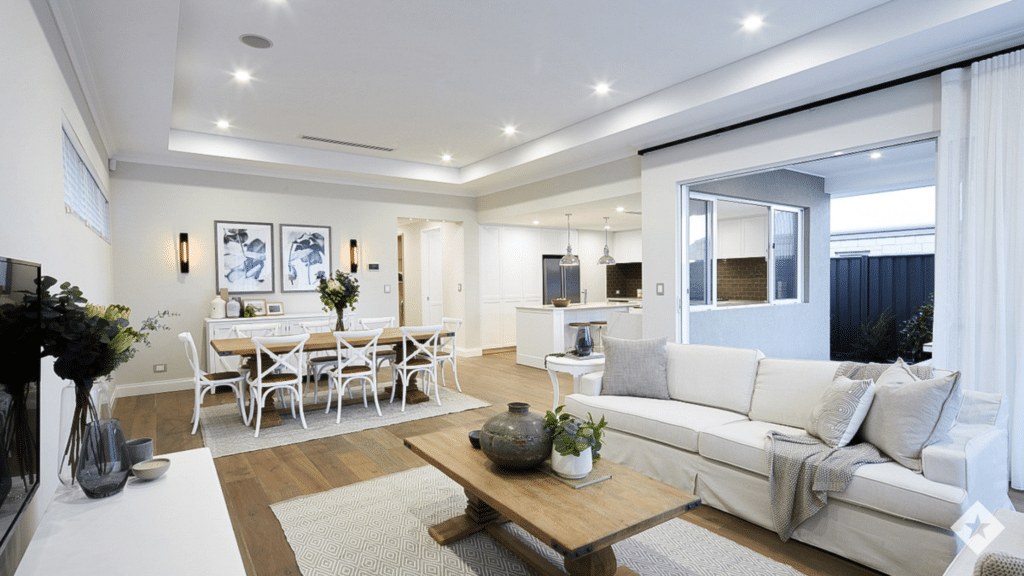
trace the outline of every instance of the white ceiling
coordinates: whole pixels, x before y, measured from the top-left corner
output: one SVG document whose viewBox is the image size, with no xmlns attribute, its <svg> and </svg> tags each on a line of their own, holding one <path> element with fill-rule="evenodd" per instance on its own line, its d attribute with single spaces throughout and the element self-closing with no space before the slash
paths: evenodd
<svg viewBox="0 0 1024 576">
<path fill-rule="evenodd" d="M 432 193 L 480 196 L 634 155 L 638 149 L 983 54 L 1018 42 L 1024 19 L 1024 3 L 1001 0 L 644 0 L 559 0 L 391 2 L 376 0 L 49 0 L 106 153 L 116 160 L 301 178 Z M 555 210 L 580 212 L 580 226 L 599 229 L 613 201 L 588 211 L 586 203 Z M 303 135 L 394 149 L 388 152 L 300 140 Z M 275 45 L 263 51 L 241 44 L 238 36 L 251 33 L 268 37 Z M 764 17 L 763 29 L 745 32 L 740 22 L 752 14 Z M 637 191 L 623 191 L 622 203 L 637 200 L 628 209 L 639 210 Z M 231 73 L 245 69 L 254 79 L 240 85 Z M 599 97 L 592 88 L 601 81 L 610 84 L 611 93 Z M 503 135 L 505 125 L 515 125 L 516 135 Z M 218 119 L 229 120 L 231 128 L 216 128 Z"/>
</svg>

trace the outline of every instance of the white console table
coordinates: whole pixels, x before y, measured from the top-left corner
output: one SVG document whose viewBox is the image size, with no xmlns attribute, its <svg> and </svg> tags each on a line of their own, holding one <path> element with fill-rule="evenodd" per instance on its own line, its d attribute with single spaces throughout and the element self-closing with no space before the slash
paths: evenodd
<svg viewBox="0 0 1024 576">
<path fill-rule="evenodd" d="M 242 576 L 246 574 L 210 450 L 203 448 L 163 455 L 171 460 L 170 469 L 160 478 L 146 483 L 132 476 L 122 492 L 106 498 L 94 500 L 87 498 L 79 488 L 59 487 L 44 515 L 16 572 L 17 576 L 91 575 L 158 576 L 178 576 L 198 574 L 215 574 L 219 576 Z"/>
<path fill-rule="evenodd" d="M 282 327 L 279 335 L 302 334 L 301 322 L 326 321 L 333 325 L 336 315 L 316 312 L 304 314 L 291 314 L 242 318 L 205 319 L 205 326 L 204 335 L 206 354 L 206 372 L 214 372 L 235 369 L 235 366 L 228 366 L 221 363 L 218 354 L 209 346 L 212 340 L 219 339 L 232 338 L 231 331 L 233 326 L 248 324 L 278 324 Z M 237 358 L 233 361 L 237 363 Z"/>
</svg>

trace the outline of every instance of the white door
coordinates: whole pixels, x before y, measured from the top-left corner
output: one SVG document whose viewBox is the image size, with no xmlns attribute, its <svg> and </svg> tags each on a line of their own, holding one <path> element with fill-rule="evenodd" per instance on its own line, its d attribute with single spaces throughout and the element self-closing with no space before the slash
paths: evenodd
<svg viewBox="0 0 1024 576">
<path fill-rule="evenodd" d="M 421 232 L 421 249 L 422 253 L 421 264 L 423 295 L 423 322 L 428 325 L 441 323 L 443 315 L 442 268 L 442 255 L 440 229 L 433 229 Z"/>
</svg>

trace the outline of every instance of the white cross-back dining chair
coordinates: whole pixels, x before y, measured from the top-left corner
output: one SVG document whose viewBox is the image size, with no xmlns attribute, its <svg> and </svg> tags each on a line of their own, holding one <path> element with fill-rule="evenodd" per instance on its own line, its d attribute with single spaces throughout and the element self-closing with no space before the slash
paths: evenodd
<svg viewBox="0 0 1024 576">
<path fill-rule="evenodd" d="M 235 325 L 231 326 L 231 338 L 245 338 L 250 339 L 255 336 L 263 337 L 280 335 L 282 331 L 282 325 L 279 323 L 248 323 Z M 232 356 L 233 357 L 221 357 L 223 364 L 229 369 L 235 369 L 244 374 L 248 373 L 250 368 L 248 363 L 250 359 L 244 359 Z"/>
<path fill-rule="evenodd" d="M 453 318 L 445 317 L 441 319 L 445 332 L 450 332 L 452 336 L 447 336 L 441 335 L 439 341 L 439 349 L 437 355 L 439 364 L 438 369 L 441 375 L 442 383 L 446 388 L 446 379 L 444 369 L 445 362 L 451 364 L 453 375 L 457 388 L 461 393 L 461 387 L 459 383 L 457 371 L 457 357 L 456 353 L 458 333 L 464 320 Z"/>
<path fill-rule="evenodd" d="M 208 373 L 202 370 L 199 365 L 197 351 L 191 332 L 183 332 L 178 335 L 178 339 L 184 343 L 186 355 L 194 375 L 194 408 L 192 420 L 193 426 L 191 434 L 195 434 L 199 425 L 200 406 L 205 395 L 213 390 L 218 386 L 228 386 L 234 391 L 242 418 L 248 424 L 245 406 L 243 375 L 236 371 Z"/>
<path fill-rule="evenodd" d="M 420 374 L 423 385 L 423 390 L 429 397 L 430 385 L 433 383 L 436 390 L 437 371 L 437 355 L 439 336 L 443 328 L 443 324 L 422 326 L 405 326 L 399 328 L 403 336 L 401 346 L 401 359 L 392 364 L 393 374 L 393 382 L 391 398 L 392 403 L 400 379 L 402 387 L 402 401 L 401 412 L 405 410 L 407 388 L 412 377 L 416 374 Z M 422 343 L 418 340 L 415 335 L 430 334 Z M 441 405 L 439 389 L 435 391 L 437 402 Z"/>
<path fill-rule="evenodd" d="M 336 423 L 340 423 L 342 403 L 345 389 L 354 381 L 362 382 L 364 407 L 368 407 L 366 385 L 370 386 L 378 416 L 382 416 L 378 399 L 376 361 L 377 341 L 384 329 L 379 328 L 374 330 L 341 332 L 333 332 L 337 345 L 336 353 L 339 360 L 337 365 L 328 369 L 329 378 L 326 414 L 330 409 L 333 388 L 337 387 L 338 395 Z M 365 338 L 370 339 L 365 343 L 357 346 L 351 342 Z"/>
<path fill-rule="evenodd" d="M 361 318 L 357 320 L 360 329 L 365 330 L 381 329 L 394 327 L 396 323 L 395 317 L 370 317 L 368 318 Z M 393 366 L 395 359 L 395 353 L 393 348 L 389 346 L 378 346 L 377 351 L 377 368 L 380 369 L 384 362 L 387 362 Z"/>
<path fill-rule="evenodd" d="M 288 392 L 292 398 L 292 417 L 296 416 L 296 404 L 303 429 L 307 428 L 302 405 L 302 381 L 305 366 L 303 350 L 305 342 L 310 338 L 309 334 L 285 336 L 252 337 L 252 341 L 256 349 L 255 361 L 256 365 L 256 375 L 249 379 L 250 397 L 250 412 L 248 421 L 252 421 L 254 410 L 256 419 L 254 438 L 258 437 L 262 418 L 262 411 L 268 395 L 277 391 Z M 274 352 L 270 347 L 291 346 L 285 352 Z"/>
<path fill-rule="evenodd" d="M 309 352 L 307 356 L 306 375 L 308 383 L 312 384 L 314 392 L 314 403 L 318 402 L 319 379 L 330 368 L 338 364 L 338 356 L 330 350 Z M 316 321 L 300 322 L 300 326 L 304 333 L 310 334 L 319 333 L 331 333 L 335 324 L 330 318 Z M 350 318 L 343 318 L 343 325 L 347 331 L 351 322 Z"/>
</svg>

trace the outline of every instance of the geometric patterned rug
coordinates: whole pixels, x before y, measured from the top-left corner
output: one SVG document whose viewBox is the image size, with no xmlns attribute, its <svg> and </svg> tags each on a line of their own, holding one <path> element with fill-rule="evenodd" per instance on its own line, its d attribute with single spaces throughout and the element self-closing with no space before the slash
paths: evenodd
<svg viewBox="0 0 1024 576">
<path fill-rule="evenodd" d="M 536 573 L 484 532 L 447 546 L 440 546 L 427 534 L 427 528 L 462 513 L 467 502 L 462 488 L 433 467 L 427 466 L 271 505 L 295 555 L 302 576 L 353 575 L 453 575 L 480 576 L 531 575 Z M 612 546 L 618 562 L 643 575 L 688 576 L 803 576 L 798 571 L 686 521 L 673 519 Z M 562 557 L 510 522 L 503 526 L 561 569 Z"/>
<path fill-rule="evenodd" d="M 440 407 L 432 393 L 429 402 L 406 406 L 405 412 L 401 412 L 400 397 L 396 397 L 395 402 L 380 401 L 382 416 L 378 416 L 371 399 L 366 409 L 361 402 L 343 406 L 341 414 L 341 422 L 337 424 L 336 399 L 332 404 L 331 413 L 325 414 L 323 408 L 313 410 L 307 408 L 304 412 L 308 429 L 303 429 L 297 418 L 293 420 L 290 413 L 282 414 L 282 425 L 269 428 L 261 428 L 259 437 L 255 438 L 253 428 L 243 423 L 236 402 L 204 407 L 200 411 L 200 421 L 204 444 L 211 451 L 214 458 L 356 432 L 364 430 L 490 406 L 488 403 L 445 387 L 439 387 L 441 403 Z M 313 394 L 308 393 L 303 405 L 307 407 L 313 405 Z M 326 396 L 326 390 L 320 389 L 319 401 L 323 404 Z M 358 387 L 355 392 L 357 398 L 362 393 Z"/>
</svg>

